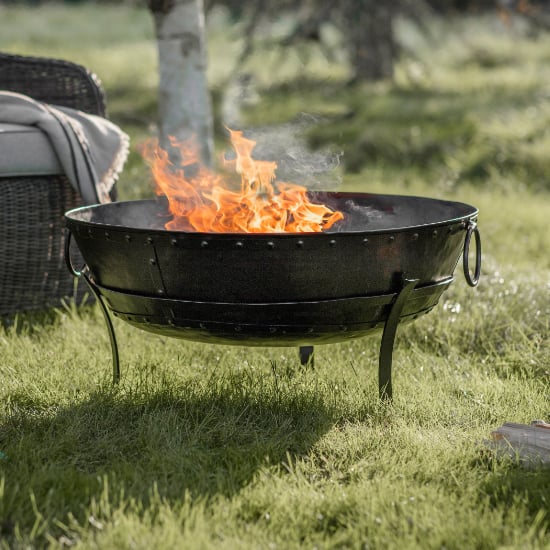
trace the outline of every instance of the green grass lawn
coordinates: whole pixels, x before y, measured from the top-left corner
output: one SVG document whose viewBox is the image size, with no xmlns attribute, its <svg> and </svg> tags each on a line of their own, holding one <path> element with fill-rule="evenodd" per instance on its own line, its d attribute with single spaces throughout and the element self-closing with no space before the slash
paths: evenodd
<svg viewBox="0 0 550 550">
<path fill-rule="evenodd" d="M 282 124 L 307 111 L 322 121 L 307 134 L 312 143 L 343 150 L 343 189 L 430 196 L 468 202 L 478 207 L 483 247 L 483 274 L 478 288 L 469 288 L 460 272 L 433 312 L 398 331 L 394 357 L 394 402 L 380 403 L 377 396 L 378 336 L 317 348 L 315 370 L 299 367 L 297 349 L 209 346 L 149 335 L 115 319 L 123 370 L 120 386 L 112 387 L 109 340 L 99 308 L 68 306 L 41 316 L 22 316 L 0 330 L 0 548 L 74 547 L 83 548 L 356 548 L 483 549 L 550 548 L 550 468 L 524 469 L 513 460 L 496 458 L 482 443 L 501 423 L 550 419 L 550 167 L 547 160 L 550 143 L 550 37 L 527 38 L 517 29 L 506 29 L 489 17 L 448 22 L 433 21 L 435 43 L 429 43 L 405 24 L 399 30 L 416 55 L 399 60 L 395 83 L 347 87 L 345 65 L 327 63 L 313 49 L 308 60 L 296 53 L 256 55 L 245 66 L 256 77 L 258 100 L 242 114 L 249 125 Z M 110 117 L 132 136 L 133 150 L 119 185 L 121 199 L 152 196 L 149 175 L 134 147 L 154 132 L 156 105 L 156 62 L 152 26 L 147 10 L 128 7 L 60 4 L 34 9 L 0 6 L 0 50 L 61 57 L 85 64 L 99 74 L 106 87 Z M 237 31 L 218 14 L 210 24 L 209 48 L 212 89 L 218 103 L 238 48 Z"/>
</svg>

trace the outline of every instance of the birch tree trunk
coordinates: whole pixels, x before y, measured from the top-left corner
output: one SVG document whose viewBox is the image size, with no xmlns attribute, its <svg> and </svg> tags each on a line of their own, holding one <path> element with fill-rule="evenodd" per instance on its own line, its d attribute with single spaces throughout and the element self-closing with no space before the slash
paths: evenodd
<svg viewBox="0 0 550 550">
<path fill-rule="evenodd" d="M 354 81 L 374 81 L 393 78 L 395 50 L 393 27 L 393 18 L 395 6 L 390 2 L 385 2 L 381 0 L 353 0 L 347 4 L 346 17 L 348 25 L 348 40 L 351 62 L 354 69 Z"/>
<path fill-rule="evenodd" d="M 195 138 L 199 146 L 202 160 L 205 164 L 210 165 L 213 157 L 212 114 L 206 74 L 207 62 L 204 12 L 202 0 L 148 0 L 148 6 L 154 16 L 158 49 L 159 75 L 159 138 L 162 146 L 169 149 L 168 136 L 173 136 L 181 140 Z"/>
</svg>

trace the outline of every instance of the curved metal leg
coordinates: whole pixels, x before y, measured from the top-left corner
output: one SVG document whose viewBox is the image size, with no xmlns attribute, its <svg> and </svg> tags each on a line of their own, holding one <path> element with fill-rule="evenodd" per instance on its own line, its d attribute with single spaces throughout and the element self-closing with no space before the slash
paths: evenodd
<svg viewBox="0 0 550 550">
<path fill-rule="evenodd" d="M 113 384 L 117 384 L 120 380 L 120 367 L 118 347 L 113 325 L 109 315 L 108 310 L 99 292 L 93 283 L 85 273 L 81 273 L 83 277 L 99 303 L 106 323 L 109 335 L 112 353 L 113 371 Z"/>
<path fill-rule="evenodd" d="M 301 365 L 305 366 L 314 367 L 314 346 L 301 346 L 299 349 L 300 361 Z"/>
<path fill-rule="evenodd" d="M 383 332 L 381 341 L 379 359 L 379 394 L 381 399 L 388 400 L 392 400 L 392 370 L 393 350 L 396 333 L 403 307 L 418 282 L 418 279 L 412 280 L 404 279 L 402 288 L 391 307 L 390 313 L 386 321 Z"/>
</svg>

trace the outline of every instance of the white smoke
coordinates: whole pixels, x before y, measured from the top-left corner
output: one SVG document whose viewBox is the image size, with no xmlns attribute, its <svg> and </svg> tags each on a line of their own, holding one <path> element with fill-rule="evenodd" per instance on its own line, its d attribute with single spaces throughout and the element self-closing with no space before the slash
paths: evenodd
<svg viewBox="0 0 550 550">
<path fill-rule="evenodd" d="M 307 143 L 307 132 L 322 119 L 314 114 L 302 113 L 294 121 L 268 126 L 246 128 L 243 123 L 242 109 L 259 101 L 259 96 L 254 86 L 253 78 L 248 75 L 241 75 L 231 82 L 225 90 L 222 102 L 222 118 L 225 125 L 233 130 L 241 130 L 247 138 L 257 141 L 252 155 L 254 159 L 275 161 L 278 166 L 276 173 L 277 180 L 303 185 L 313 190 L 337 190 L 342 181 L 341 159 L 342 151 L 327 147 L 313 150 Z M 227 158 L 233 158 L 228 147 Z"/>
<path fill-rule="evenodd" d="M 253 155 L 256 159 L 269 160 L 274 160 L 278 166 L 276 174 L 278 180 L 303 185 L 313 190 L 325 190 L 336 191 L 342 182 L 341 160 L 342 152 L 327 147 L 313 150 L 308 146 L 306 133 L 319 120 L 313 115 L 302 113 L 298 119 L 284 124 L 249 129 L 245 131 L 245 135 L 257 142 Z"/>
</svg>

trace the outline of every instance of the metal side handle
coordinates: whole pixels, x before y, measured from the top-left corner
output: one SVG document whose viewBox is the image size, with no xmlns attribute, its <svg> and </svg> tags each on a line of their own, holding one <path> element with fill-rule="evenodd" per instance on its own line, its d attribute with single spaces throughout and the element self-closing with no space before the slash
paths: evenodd
<svg viewBox="0 0 550 550">
<path fill-rule="evenodd" d="M 470 221 L 467 227 L 467 231 L 464 244 L 463 255 L 463 268 L 465 279 L 470 286 L 474 287 L 478 284 L 481 272 L 481 240 L 479 230 L 476 222 L 470 220 Z M 470 272 L 469 259 L 470 246 L 472 234 L 474 235 L 476 248 L 476 260 L 473 277 Z"/>
</svg>

